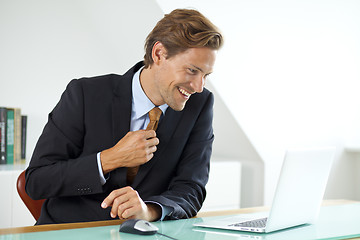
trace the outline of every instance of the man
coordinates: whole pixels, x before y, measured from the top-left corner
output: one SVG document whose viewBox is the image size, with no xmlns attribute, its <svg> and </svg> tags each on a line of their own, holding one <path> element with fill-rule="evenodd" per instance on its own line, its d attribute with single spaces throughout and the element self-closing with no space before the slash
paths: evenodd
<svg viewBox="0 0 360 240">
<path fill-rule="evenodd" d="M 113 74 L 104 76 L 74 80 L 70 82 L 57 105 L 52 112 L 35 148 L 30 164 L 26 172 L 26 191 L 34 199 L 46 199 L 37 224 L 59 223 L 104 220 L 115 218 L 138 218 L 150 221 L 169 219 L 189 218 L 195 215 L 201 207 L 206 195 L 205 188 L 208 179 L 209 163 L 213 139 L 212 122 L 213 95 L 204 86 L 206 77 L 212 72 L 216 56 L 216 52 L 222 45 L 222 36 L 211 22 L 197 11 L 180 9 L 172 12 L 159 21 L 146 40 L 144 62 L 138 63 L 122 76 Z M 149 111 L 158 106 L 161 115 L 157 130 L 144 130 L 149 122 Z"/>
</svg>

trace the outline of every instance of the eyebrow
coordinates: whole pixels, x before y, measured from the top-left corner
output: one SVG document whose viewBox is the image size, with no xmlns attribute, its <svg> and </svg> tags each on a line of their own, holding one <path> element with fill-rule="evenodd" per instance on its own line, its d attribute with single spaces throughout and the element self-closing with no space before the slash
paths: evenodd
<svg viewBox="0 0 360 240">
<path fill-rule="evenodd" d="M 203 73 L 205 73 L 201 68 L 196 66 L 192 64 L 190 64 L 190 65 Z M 210 72 L 208 73 L 205 74 L 208 75 L 212 73 L 213 72 Z"/>
</svg>

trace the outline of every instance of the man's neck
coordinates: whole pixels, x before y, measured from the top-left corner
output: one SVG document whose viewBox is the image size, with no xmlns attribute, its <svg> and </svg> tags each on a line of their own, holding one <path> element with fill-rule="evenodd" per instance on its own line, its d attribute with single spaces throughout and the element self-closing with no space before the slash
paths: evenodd
<svg viewBox="0 0 360 240">
<path fill-rule="evenodd" d="M 153 69 L 150 67 L 143 69 L 140 74 L 140 84 L 143 90 L 146 95 L 154 105 L 159 106 L 163 104 L 165 104 L 164 103 L 160 97 L 156 97 L 159 96 L 158 89 L 155 83 L 154 82 L 155 77 L 154 74 L 154 69 Z"/>
</svg>

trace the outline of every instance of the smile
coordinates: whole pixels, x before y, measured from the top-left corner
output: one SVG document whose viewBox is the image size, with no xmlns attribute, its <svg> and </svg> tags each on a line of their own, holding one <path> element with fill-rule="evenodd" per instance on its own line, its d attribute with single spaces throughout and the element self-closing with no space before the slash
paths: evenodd
<svg viewBox="0 0 360 240">
<path fill-rule="evenodd" d="M 178 88 L 181 94 L 182 93 L 185 97 L 189 98 L 191 95 L 190 93 L 181 88 Z"/>
</svg>

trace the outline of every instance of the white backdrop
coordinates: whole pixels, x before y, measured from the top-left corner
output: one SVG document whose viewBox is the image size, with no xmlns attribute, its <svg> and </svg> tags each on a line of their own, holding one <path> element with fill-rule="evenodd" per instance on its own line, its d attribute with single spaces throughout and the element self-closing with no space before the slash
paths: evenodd
<svg viewBox="0 0 360 240">
<path fill-rule="evenodd" d="M 144 38 L 163 14 L 175 8 L 192 6 L 200 10 L 218 25 L 225 35 L 225 46 L 219 53 L 215 71 L 210 80 L 211 86 L 221 99 L 220 105 L 230 110 L 229 116 L 234 119 L 234 123 L 225 119 L 219 124 L 226 135 L 216 139 L 214 155 L 250 160 L 262 160 L 265 165 L 264 179 L 251 188 L 264 189 L 264 194 L 259 193 L 247 204 L 270 203 L 285 148 L 293 146 L 307 146 L 334 145 L 338 147 L 337 160 L 332 173 L 325 198 L 339 198 L 360 199 L 358 155 L 344 151 L 347 145 L 360 146 L 360 102 L 357 83 L 360 79 L 360 2 L 356 0 L 274 1 L 249 0 L 245 1 L 227 0 L 220 1 L 202 0 L 158 0 L 159 7 L 155 1 L 143 0 L 109 1 L 91 0 L 56 1 L 36 0 L 27 1 L 17 0 L 0 0 L 0 105 L 5 106 L 21 107 L 24 114 L 28 115 L 28 136 L 27 159 L 29 159 L 35 144 L 47 120 L 47 115 L 56 104 L 67 83 L 74 78 L 110 73 L 122 73 L 137 61 L 142 59 Z M 239 141 L 239 134 L 244 141 Z"/>
<path fill-rule="evenodd" d="M 352 0 L 321 0 L 303 1 L 273 0 L 269 1 L 255 0 L 225 0 L 221 1 L 197 0 L 157 0 L 164 11 L 169 13 L 173 8 L 190 7 L 198 9 L 211 19 L 224 33 L 226 42 L 217 59 L 217 69 L 211 77 L 212 84 L 265 164 L 264 190 L 265 188 L 264 202 L 268 205 L 271 201 L 285 149 L 292 147 L 308 147 L 332 145 L 338 148 L 336 162 L 330 178 L 325 198 L 339 198 L 360 199 L 359 166 L 357 154 L 351 154 L 346 151 L 347 146 L 360 146 L 360 96 L 359 92 L 360 68 L 360 1 Z M 228 136 L 230 141 L 237 136 Z M 241 146 L 237 156 L 241 156 Z"/>
</svg>

